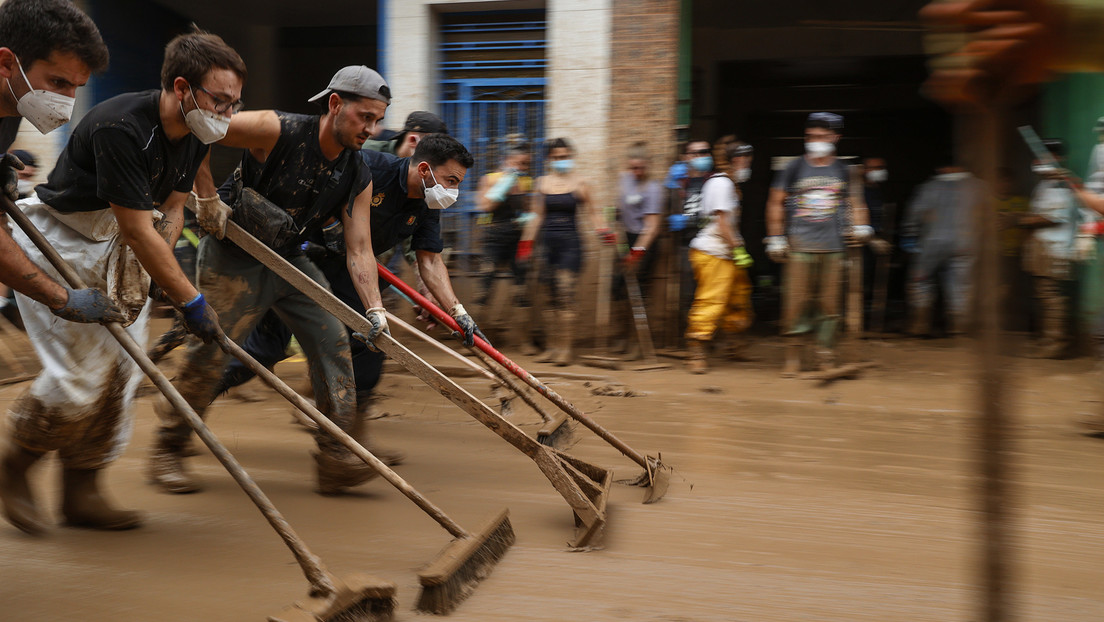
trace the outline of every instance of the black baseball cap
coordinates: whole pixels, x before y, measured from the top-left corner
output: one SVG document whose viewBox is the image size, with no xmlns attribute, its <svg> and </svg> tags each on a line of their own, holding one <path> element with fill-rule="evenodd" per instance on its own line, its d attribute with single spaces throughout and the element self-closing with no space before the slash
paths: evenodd
<svg viewBox="0 0 1104 622">
<path fill-rule="evenodd" d="M 448 128 L 444 121 L 437 115 L 427 111 L 414 111 L 408 115 L 400 135 L 409 132 L 416 132 L 426 134 L 437 133 L 448 134 Z"/>
</svg>

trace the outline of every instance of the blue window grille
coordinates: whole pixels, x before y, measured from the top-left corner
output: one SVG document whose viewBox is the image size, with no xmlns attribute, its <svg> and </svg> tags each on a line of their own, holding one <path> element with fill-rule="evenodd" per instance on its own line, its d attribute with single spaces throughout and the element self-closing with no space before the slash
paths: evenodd
<svg viewBox="0 0 1104 622">
<path fill-rule="evenodd" d="M 471 151 L 476 161 L 462 185 L 458 205 L 442 213 L 442 229 L 446 245 L 452 248 L 454 266 L 462 270 L 478 270 L 481 242 L 476 225 L 477 188 L 481 177 L 497 168 L 503 156 L 503 140 L 510 134 L 522 135 L 533 147 L 534 171 L 539 170 L 540 145 L 544 139 L 546 42 L 545 35 L 546 24 L 543 11 L 510 11 L 502 12 L 442 14 L 441 41 L 438 49 L 440 81 L 440 111 L 452 134 Z"/>
</svg>

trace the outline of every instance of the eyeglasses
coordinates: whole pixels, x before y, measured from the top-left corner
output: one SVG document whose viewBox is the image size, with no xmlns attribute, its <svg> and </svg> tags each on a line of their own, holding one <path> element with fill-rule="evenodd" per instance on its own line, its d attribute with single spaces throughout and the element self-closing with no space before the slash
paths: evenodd
<svg viewBox="0 0 1104 622">
<path fill-rule="evenodd" d="M 708 149 L 700 149 L 698 150 L 693 150 L 686 152 L 690 155 L 710 155 L 712 152 Z"/>
<path fill-rule="evenodd" d="M 240 112 L 244 107 L 244 101 L 240 99 L 232 102 L 229 102 L 201 86 L 197 87 L 197 90 L 201 91 L 209 96 L 215 103 L 214 111 L 219 114 L 224 114 L 229 110 L 233 114 Z"/>
</svg>

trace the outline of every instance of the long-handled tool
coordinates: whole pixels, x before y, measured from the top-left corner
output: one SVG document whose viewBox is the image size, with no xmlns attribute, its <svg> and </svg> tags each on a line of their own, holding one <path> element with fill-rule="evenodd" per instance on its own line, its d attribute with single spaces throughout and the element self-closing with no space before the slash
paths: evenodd
<svg viewBox="0 0 1104 622">
<path fill-rule="evenodd" d="M 585 462 L 558 450 L 540 444 L 457 384 L 410 351 L 388 334 L 383 333 L 372 344 L 534 461 L 545 476 L 574 512 L 577 530 L 572 546 L 579 548 L 595 545 L 602 535 L 606 521 L 606 506 L 613 472 Z M 371 331 L 372 325 L 366 318 L 348 306 L 327 289 L 302 273 L 286 260 L 250 235 L 231 220 L 226 227 L 226 237 L 354 331 L 365 335 Z"/>
<path fill-rule="evenodd" d="M 486 368 L 480 367 L 462 355 L 392 314 L 388 311 L 387 316 L 389 325 L 393 324 L 403 328 L 434 347 L 461 362 L 492 381 L 500 382 L 535 410 L 546 425 L 554 423 L 558 426 L 562 423 L 563 415 L 555 415 L 549 412 L 530 395 L 528 391 L 513 377 L 500 368 L 493 360 L 480 350 L 473 350 L 474 354 L 482 361 Z M 401 292 L 396 292 L 413 306 L 413 300 Z"/>
<path fill-rule="evenodd" d="M 272 622 L 323 621 L 369 622 L 390 619 L 394 608 L 395 584 L 365 575 L 353 575 L 341 581 L 327 571 L 319 558 L 312 554 L 290 525 L 254 481 L 222 444 L 132 337 L 119 323 L 111 323 L 104 326 L 164 395 L 226 469 L 293 553 L 310 585 L 309 599 L 298 602 L 279 614 L 268 619 Z M 84 288 L 82 280 L 23 213 L 5 197 L 0 204 L 72 288 Z"/>
<path fill-rule="evenodd" d="M 644 300 L 635 271 L 632 267 L 623 265 L 622 271 L 628 297 L 632 310 L 634 323 L 644 363 L 634 368 L 634 371 L 648 371 L 670 369 L 670 365 L 659 362 L 656 356 Z M 622 224 L 619 219 L 615 224 L 619 246 L 628 246 L 627 236 Z"/>
<path fill-rule="evenodd" d="M 486 576 L 516 539 L 510 523 L 508 510 L 502 510 L 478 532 L 473 533 L 464 529 L 385 464 L 325 416 L 314 406 L 223 334 L 218 343 L 226 353 L 238 359 L 267 384 L 313 421 L 326 433 L 334 437 L 359 458 L 368 464 L 386 480 L 452 535 L 453 539 L 419 575 L 422 590 L 417 606 L 419 610 L 436 614 L 447 614 L 463 601 Z"/>
<path fill-rule="evenodd" d="M 498 363 L 532 387 L 570 416 L 582 424 L 642 467 L 645 471 L 631 483 L 648 487 L 643 503 L 650 503 L 660 500 L 669 486 L 670 468 L 662 463 L 660 458 L 642 455 L 608 431 L 576 407 L 480 338 L 475 337 L 475 346 L 490 356 Z M 379 274 L 387 281 L 418 303 L 422 308 L 427 310 L 439 321 L 454 331 L 460 330 L 455 320 L 384 267 L 378 266 Z M 542 440 L 538 435 L 538 440 L 549 444 L 553 441 L 547 436 Z M 553 436 L 561 431 L 562 426 L 548 432 Z"/>
</svg>

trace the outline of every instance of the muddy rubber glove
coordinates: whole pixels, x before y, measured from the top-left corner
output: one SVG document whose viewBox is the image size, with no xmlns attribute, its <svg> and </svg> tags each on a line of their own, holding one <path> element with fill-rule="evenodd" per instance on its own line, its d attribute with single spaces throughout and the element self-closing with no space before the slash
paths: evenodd
<svg viewBox="0 0 1104 622">
<path fill-rule="evenodd" d="M 449 314 L 457 322 L 463 333 L 463 342 L 465 346 L 470 347 L 474 345 L 474 338 L 477 336 L 487 343 L 490 343 L 486 336 L 483 334 L 469 314 L 467 313 L 462 304 L 458 304 L 450 309 Z"/>
<path fill-rule="evenodd" d="M 777 263 L 785 263 L 788 257 L 789 251 L 789 246 L 788 241 L 785 236 L 768 236 L 764 241 L 766 248 L 766 253 L 771 260 Z"/>
<path fill-rule="evenodd" d="M 19 182 L 17 171 L 25 169 L 24 163 L 16 156 L 9 153 L 5 153 L 0 158 L 0 182 L 2 185 L 4 194 L 13 202 L 19 199 L 18 183 Z"/>
<path fill-rule="evenodd" d="M 632 247 L 626 255 L 625 258 L 625 267 L 631 270 L 635 268 L 645 257 L 647 250 L 645 247 Z"/>
<path fill-rule="evenodd" d="M 99 323 L 126 322 L 128 318 L 107 295 L 97 289 L 91 288 L 74 290 L 66 288 L 68 295 L 65 305 L 58 309 L 51 309 L 52 313 L 59 318 L 78 323 Z"/>
<path fill-rule="evenodd" d="M 207 303 L 202 293 L 201 293 L 180 308 L 186 329 L 206 343 L 210 343 L 218 339 L 222 333 L 216 313 Z"/>
<path fill-rule="evenodd" d="M 365 311 L 365 316 L 372 326 L 366 335 L 358 332 L 353 332 L 353 337 L 363 342 L 371 351 L 378 352 L 379 350 L 374 344 L 374 340 L 381 334 L 391 335 L 389 329 L 387 322 L 385 309 L 381 307 L 373 307 Z"/>
<path fill-rule="evenodd" d="M 217 194 L 212 197 L 202 198 L 192 193 L 196 207 L 195 211 L 198 223 L 207 231 L 219 239 L 223 239 L 226 231 L 227 222 L 232 212 L 232 208 L 225 204 Z"/>
<path fill-rule="evenodd" d="M 610 228 L 601 228 L 596 231 L 597 235 L 602 242 L 607 245 L 615 245 L 617 242 L 617 236 Z"/>
<path fill-rule="evenodd" d="M 755 263 L 751 256 L 747 253 L 746 248 L 742 246 L 738 246 L 733 249 L 732 254 L 733 261 L 737 267 L 746 269 L 750 267 Z"/>
</svg>

